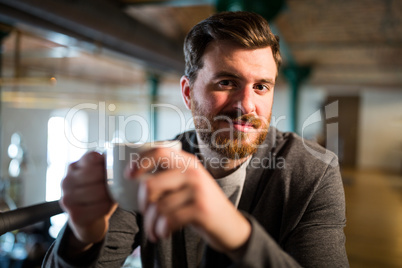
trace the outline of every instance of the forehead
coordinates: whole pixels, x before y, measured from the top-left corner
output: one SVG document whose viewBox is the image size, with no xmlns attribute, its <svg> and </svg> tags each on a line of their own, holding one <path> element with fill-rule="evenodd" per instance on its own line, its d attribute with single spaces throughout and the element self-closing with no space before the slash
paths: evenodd
<svg viewBox="0 0 402 268">
<path fill-rule="evenodd" d="M 212 41 L 206 48 L 202 58 L 203 62 L 203 67 L 204 71 L 215 72 L 227 71 L 228 72 L 241 72 L 247 75 L 247 73 L 259 76 L 264 76 L 264 78 L 271 78 L 275 80 L 277 73 L 277 67 L 273 56 L 271 47 L 267 46 L 267 47 L 253 49 L 245 48 L 235 43 L 228 41 Z"/>
</svg>

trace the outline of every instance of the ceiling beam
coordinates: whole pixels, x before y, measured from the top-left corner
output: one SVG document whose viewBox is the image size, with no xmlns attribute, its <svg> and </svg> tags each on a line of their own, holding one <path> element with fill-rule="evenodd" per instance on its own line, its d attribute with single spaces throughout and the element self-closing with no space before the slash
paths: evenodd
<svg viewBox="0 0 402 268">
<path fill-rule="evenodd" d="M 179 7 L 188 6 L 193 6 L 212 5 L 216 5 L 217 0 L 118 0 L 119 3 L 130 5 L 147 5 L 151 4 L 158 5 L 175 6 Z"/>
<path fill-rule="evenodd" d="M 23 23 L 33 25 L 62 33 L 92 42 L 99 46 L 108 48 L 135 58 L 141 61 L 148 67 L 164 71 L 171 71 L 182 73 L 184 69 L 184 62 L 182 54 L 182 45 L 166 37 L 131 17 L 110 1 L 104 0 L 57 1 L 51 0 L 0 0 L 0 19 L 9 23 Z"/>
</svg>

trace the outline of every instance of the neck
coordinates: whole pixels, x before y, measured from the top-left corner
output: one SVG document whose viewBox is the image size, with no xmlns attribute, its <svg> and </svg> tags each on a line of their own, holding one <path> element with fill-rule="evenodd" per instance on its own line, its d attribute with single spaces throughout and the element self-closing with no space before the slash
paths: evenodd
<svg viewBox="0 0 402 268">
<path fill-rule="evenodd" d="M 252 156 L 248 156 L 240 159 L 230 159 L 226 157 L 221 155 L 207 146 L 198 135 L 197 132 L 197 137 L 199 148 L 204 165 L 214 178 L 216 179 L 224 177 L 230 174 L 236 170 L 246 161 Z"/>
</svg>

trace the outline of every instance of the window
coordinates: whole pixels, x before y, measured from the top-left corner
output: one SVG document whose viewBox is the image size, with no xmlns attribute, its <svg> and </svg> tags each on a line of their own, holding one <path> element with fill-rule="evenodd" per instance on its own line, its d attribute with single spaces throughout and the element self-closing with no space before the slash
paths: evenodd
<svg viewBox="0 0 402 268">
<path fill-rule="evenodd" d="M 54 116 L 49 119 L 48 124 L 48 133 L 47 156 L 48 167 L 46 177 L 46 201 L 52 201 L 60 199 L 61 195 L 61 189 L 60 185 L 62 180 L 66 174 L 68 166 L 71 162 L 77 161 L 86 151 L 85 145 L 88 140 L 88 117 L 86 113 L 81 110 L 74 115 L 74 117 L 70 123 L 62 116 Z M 52 225 L 49 232 L 52 237 L 56 237 L 58 233 L 68 218 L 64 213 L 51 218 L 51 223 Z"/>
</svg>

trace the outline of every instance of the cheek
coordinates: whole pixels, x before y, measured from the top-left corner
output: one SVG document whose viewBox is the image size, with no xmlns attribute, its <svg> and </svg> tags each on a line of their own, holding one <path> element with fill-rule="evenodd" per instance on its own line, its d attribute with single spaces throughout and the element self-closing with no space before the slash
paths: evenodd
<svg viewBox="0 0 402 268">
<path fill-rule="evenodd" d="M 256 105 L 256 109 L 257 115 L 268 119 L 268 118 L 270 115 L 272 110 L 273 100 L 272 98 L 267 98 L 269 99 L 263 99 L 259 101 Z"/>
<path fill-rule="evenodd" d="M 225 109 L 226 105 L 227 107 L 228 99 L 227 94 L 225 94 L 221 92 L 217 93 L 211 93 L 204 96 L 204 100 L 201 102 L 204 103 L 205 110 L 206 108 L 208 112 L 215 114 Z"/>
</svg>

